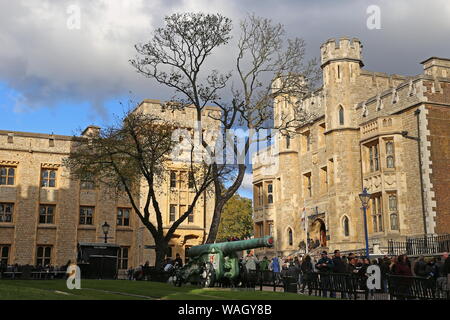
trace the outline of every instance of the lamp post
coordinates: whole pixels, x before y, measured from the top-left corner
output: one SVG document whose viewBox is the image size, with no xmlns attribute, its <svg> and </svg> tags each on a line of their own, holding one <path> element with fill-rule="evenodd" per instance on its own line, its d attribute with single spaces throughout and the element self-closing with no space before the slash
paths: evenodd
<svg viewBox="0 0 450 320">
<path fill-rule="evenodd" d="M 370 193 L 368 193 L 366 188 L 364 188 L 362 193 L 359 194 L 359 197 L 361 201 L 364 215 L 364 225 L 365 237 L 366 251 L 366 255 L 369 260 L 369 248 L 368 235 L 367 220 L 367 216 L 366 211 L 369 203 L 370 197 L 371 196 Z"/>
<path fill-rule="evenodd" d="M 107 238 L 108 238 L 107 236 L 109 232 L 110 226 L 106 221 L 105 222 L 102 226 L 102 228 L 104 235 L 104 240 L 106 244 L 107 242 Z"/>
</svg>

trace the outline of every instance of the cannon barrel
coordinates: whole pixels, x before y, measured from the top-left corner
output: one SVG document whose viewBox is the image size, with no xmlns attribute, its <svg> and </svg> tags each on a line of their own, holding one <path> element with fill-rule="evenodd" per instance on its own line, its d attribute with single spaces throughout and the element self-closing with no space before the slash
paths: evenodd
<svg viewBox="0 0 450 320">
<path fill-rule="evenodd" d="M 200 245 L 191 247 L 187 252 L 187 256 L 191 257 L 195 257 L 210 252 L 214 247 L 214 249 L 222 251 L 225 256 L 233 252 L 251 249 L 265 247 L 272 247 L 274 242 L 272 236 L 266 236 L 262 238 L 257 238 L 246 240 L 234 241 L 217 243 Z"/>
</svg>

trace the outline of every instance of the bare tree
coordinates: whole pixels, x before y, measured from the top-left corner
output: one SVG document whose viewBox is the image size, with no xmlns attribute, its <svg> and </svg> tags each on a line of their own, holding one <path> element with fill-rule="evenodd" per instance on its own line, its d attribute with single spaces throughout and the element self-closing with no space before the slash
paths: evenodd
<svg viewBox="0 0 450 320">
<path fill-rule="evenodd" d="M 130 61 L 139 73 L 175 90 L 175 94 L 169 107 L 182 108 L 190 104 L 197 109 L 197 121 L 196 126 L 200 135 L 200 144 L 216 159 L 209 164 L 214 183 L 215 204 L 211 227 L 206 242 L 214 242 L 217 235 L 221 213 L 226 203 L 237 191 L 241 185 L 248 165 L 245 161 L 236 161 L 236 158 L 245 159 L 255 138 L 251 135 L 245 138 L 245 142 L 240 146 L 234 141 L 227 140 L 227 131 L 239 126 L 255 131 L 273 126 L 273 103 L 277 100 L 284 100 L 294 105 L 293 110 L 287 114 L 278 115 L 275 128 L 286 134 L 293 134 L 296 128 L 314 118 L 314 114 L 295 103 L 310 90 L 318 75 L 315 61 L 304 63 L 305 43 L 302 39 L 287 39 L 282 24 L 274 24 L 271 20 L 250 15 L 240 23 L 240 38 L 238 42 L 238 53 L 233 71 L 222 73 L 216 70 L 206 72 L 206 62 L 208 57 L 227 44 L 231 38 L 231 20 L 219 14 L 186 13 L 172 15 L 165 18 L 166 27 L 157 29 L 149 42 L 136 45 L 138 56 Z M 202 110 L 210 103 L 221 109 L 221 116 L 213 119 L 220 121 L 222 142 L 219 146 L 210 146 L 203 138 Z M 231 150 L 233 155 L 231 159 L 223 155 Z"/>
<path fill-rule="evenodd" d="M 164 120 L 154 115 L 136 111 L 129 112 L 116 124 L 101 130 L 98 134 L 87 137 L 79 137 L 71 153 L 64 163 L 77 179 L 92 179 L 110 188 L 119 188 L 125 192 L 133 208 L 140 220 L 154 238 L 156 249 L 155 268 L 162 268 L 169 242 L 177 228 L 192 213 L 197 201 L 213 181 L 210 169 L 200 163 L 190 164 L 188 168 L 191 179 L 195 181 L 195 193 L 187 209 L 170 227 L 167 231 L 164 229 L 163 214 L 159 205 L 159 195 L 161 182 L 167 179 L 167 173 L 170 169 L 172 154 L 176 144 L 172 137 L 174 130 L 178 128 L 176 123 Z"/>
</svg>

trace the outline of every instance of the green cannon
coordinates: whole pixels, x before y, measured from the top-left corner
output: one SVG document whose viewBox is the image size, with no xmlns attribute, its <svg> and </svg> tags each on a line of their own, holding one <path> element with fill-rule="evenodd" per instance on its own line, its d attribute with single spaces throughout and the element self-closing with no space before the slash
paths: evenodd
<svg viewBox="0 0 450 320">
<path fill-rule="evenodd" d="M 175 285 L 179 286 L 183 283 L 198 283 L 205 287 L 209 287 L 213 286 L 215 282 L 224 282 L 228 281 L 232 283 L 239 277 L 240 273 L 239 259 L 237 252 L 256 248 L 267 247 L 272 247 L 274 242 L 273 237 L 267 236 L 262 238 L 257 238 L 246 240 L 217 243 L 194 246 L 189 249 L 187 255 L 191 259 L 183 267 L 175 271 L 172 281 Z"/>
</svg>

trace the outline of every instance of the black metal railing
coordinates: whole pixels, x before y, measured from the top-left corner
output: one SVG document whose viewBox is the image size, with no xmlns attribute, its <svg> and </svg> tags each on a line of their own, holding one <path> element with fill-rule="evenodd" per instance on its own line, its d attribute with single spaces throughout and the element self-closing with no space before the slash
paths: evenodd
<svg viewBox="0 0 450 320">
<path fill-rule="evenodd" d="M 62 279 L 66 278 L 66 272 L 64 271 L 33 271 L 29 272 L 23 271 L 7 271 L 1 273 L 0 278 L 5 280 L 8 279 L 14 280 L 15 279 L 20 279 L 25 280 L 30 279 L 39 280 Z"/>
<path fill-rule="evenodd" d="M 437 254 L 450 251 L 450 234 L 443 235 L 431 235 L 419 237 L 409 237 L 404 241 L 400 241 L 388 240 L 388 255 L 397 255 L 404 254 L 416 256 L 419 255 L 433 254 Z"/>
<path fill-rule="evenodd" d="M 311 273 L 306 283 L 310 290 L 315 295 L 321 296 L 323 292 L 332 293 L 339 293 L 343 296 L 346 296 L 351 299 L 357 299 L 358 293 L 361 292 L 366 292 L 365 277 L 361 277 L 356 275 L 340 273 Z"/>
<path fill-rule="evenodd" d="M 347 255 L 351 253 L 355 254 L 357 256 L 366 256 L 366 250 L 365 248 L 362 248 L 358 249 L 350 250 L 340 251 L 341 255 Z M 373 254 L 374 252 L 373 248 L 371 246 L 369 249 L 369 254 Z"/>
<path fill-rule="evenodd" d="M 427 278 L 404 276 L 386 275 L 387 284 L 382 280 L 381 288 L 377 290 L 368 290 L 366 282 L 368 277 L 354 274 L 338 273 L 318 273 L 314 272 L 303 275 L 303 281 L 299 282 L 298 272 L 274 273 L 268 270 L 260 271 L 251 271 L 253 284 L 262 291 L 264 287 L 271 287 L 275 292 L 277 287 L 282 287 L 285 292 L 297 292 L 300 290 L 305 293 L 311 295 L 320 296 L 324 295 L 349 299 L 380 299 L 384 300 L 388 299 L 405 300 L 433 300 L 450 299 L 450 293 L 448 288 L 439 288 L 438 282 L 433 278 Z"/>
<path fill-rule="evenodd" d="M 439 288 L 436 279 L 432 278 L 426 278 L 406 276 L 398 276 L 390 275 L 388 278 L 388 285 L 390 297 L 391 299 L 406 300 L 427 300 L 448 299 L 450 298 L 448 289 L 444 290 Z"/>
<path fill-rule="evenodd" d="M 277 287 L 284 287 L 283 279 L 280 273 L 275 273 L 269 270 L 249 270 L 248 274 L 250 278 L 243 281 L 248 282 L 252 282 L 249 284 L 253 284 L 258 287 L 259 287 L 262 292 L 263 287 L 271 287 L 275 292 Z M 248 286 L 246 282 L 245 286 Z"/>
</svg>

